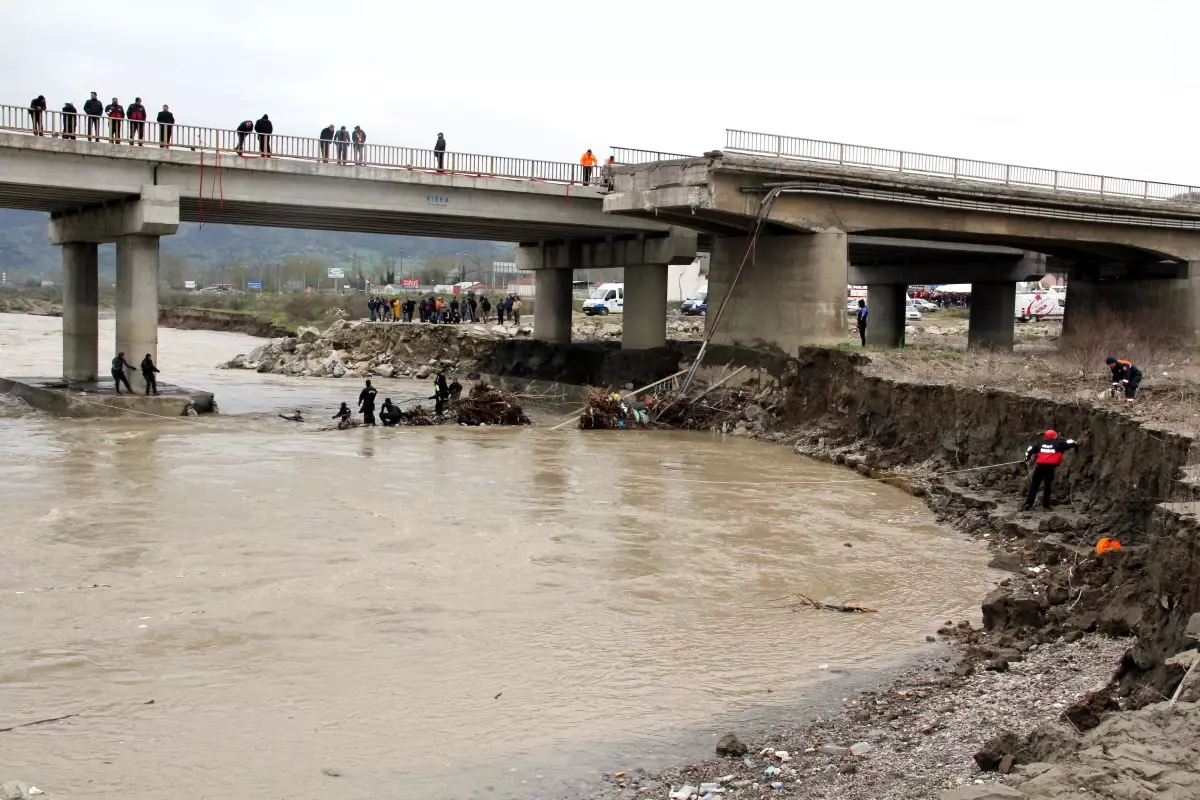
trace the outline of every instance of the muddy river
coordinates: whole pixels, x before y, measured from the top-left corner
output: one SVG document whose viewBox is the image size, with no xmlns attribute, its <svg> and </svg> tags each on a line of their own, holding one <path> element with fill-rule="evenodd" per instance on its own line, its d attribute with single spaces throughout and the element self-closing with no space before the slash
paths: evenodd
<svg viewBox="0 0 1200 800">
<path fill-rule="evenodd" d="M 307 380 L 216 370 L 214 364 L 254 347 L 255 339 L 237 334 L 162 329 L 159 361 L 165 381 L 214 389 L 223 414 L 196 419 L 60 420 L 0 395 L 0 728 L 69 714 L 68 720 L 0 733 L 0 780 L 27 779 L 59 798 L 269 797 L 563 797 L 602 771 L 629 770 L 705 755 L 722 732 L 768 726 L 818 699 L 836 699 L 838 681 L 859 681 L 914 654 L 941 620 L 970 617 L 990 584 L 986 552 L 936 523 L 922 503 L 896 490 L 756 442 L 693 434 L 441 428 L 320 432 L 338 401 L 357 396 L 359 381 Z M 0 314 L 0 352 L 6 374 L 57 375 L 60 356 L 60 320 Z M 783 598 L 795 592 L 868 604 L 877 614 L 794 613 Z M 430 390 L 417 382 L 382 381 L 381 397 L 412 398 Z M 274 416 L 296 407 L 318 422 L 297 426 Z M 534 418 L 556 421 L 561 409 L 538 409 Z M 113 341 L 110 321 L 102 322 L 101 342 Z"/>
</svg>

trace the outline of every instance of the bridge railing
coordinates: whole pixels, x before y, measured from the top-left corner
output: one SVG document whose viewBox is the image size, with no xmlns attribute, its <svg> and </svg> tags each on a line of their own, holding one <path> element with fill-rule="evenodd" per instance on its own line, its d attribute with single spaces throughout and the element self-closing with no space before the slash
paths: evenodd
<svg viewBox="0 0 1200 800">
<path fill-rule="evenodd" d="M 361 152 L 350 142 L 340 142 L 272 133 L 263 143 L 258 134 L 180 124 L 168 125 L 150 121 L 119 120 L 45 110 L 35 117 L 28 107 L 0 105 L 0 130 L 84 141 L 92 141 L 111 146 L 165 147 L 195 151 L 379 167 L 463 174 L 475 176 L 573 184 L 583 182 L 582 165 L 573 163 L 445 151 L 439 164 L 438 153 L 432 150 L 370 143 L 361 146 Z"/>
<path fill-rule="evenodd" d="M 1041 188 L 1059 191 L 1118 197 L 1189 202 L 1200 202 L 1200 193 L 1190 186 L 1030 167 L 816 140 L 795 137 L 727 129 L 725 150 L 732 152 L 758 154 L 843 165 L 998 184 Z"/>
<path fill-rule="evenodd" d="M 632 165 L 664 161 L 694 158 L 694 156 L 665 152 L 613 146 L 610 151 L 617 164 Z"/>
</svg>

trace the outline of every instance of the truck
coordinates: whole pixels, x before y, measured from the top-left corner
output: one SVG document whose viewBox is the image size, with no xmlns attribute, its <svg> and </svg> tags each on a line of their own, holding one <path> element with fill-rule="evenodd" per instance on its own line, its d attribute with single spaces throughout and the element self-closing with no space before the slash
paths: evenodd
<svg viewBox="0 0 1200 800">
<path fill-rule="evenodd" d="M 1025 286 L 1019 284 L 1015 300 L 1014 318 L 1022 322 L 1032 320 L 1053 319 L 1062 319 L 1065 312 L 1066 291 L 1060 287 L 1043 288 L 1039 285 Z"/>
<path fill-rule="evenodd" d="M 683 301 L 681 308 L 681 313 L 686 316 L 692 316 L 705 315 L 707 307 L 706 303 L 708 286 L 705 282 L 696 292 Z"/>
</svg>

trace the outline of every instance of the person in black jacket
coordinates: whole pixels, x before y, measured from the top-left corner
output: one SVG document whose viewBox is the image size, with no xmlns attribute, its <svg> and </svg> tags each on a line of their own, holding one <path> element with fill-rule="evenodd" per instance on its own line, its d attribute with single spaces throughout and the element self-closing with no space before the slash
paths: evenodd
<svg viewBox="0 0 1200 800">
<path fill-rule="evenodd" d="M 119 352 L 115 358 L 111 361 L 111 374 L 114 381 L 117 396 L 121 394 L 121 384 L 124 383 L 127 391 L 132 395 L 132 389 L 125 373 L 126 370 L 133 370 L 126 360 L 124 352 Z"/>
<path fill-rule="evenodd" d="M 370 380 L 366 380 L 364 389 L 360 393 L 358 401 L 358 405 L 364 417 L 363 425 L 376 426 L 375 413 L 375 399 L 378 391 L 373 387 Z"/>
<path fill-rule="evenodd" d="M 319 133 L 320 145 L 319 143 L 321 159 L 328 163 L 331 143 L 334 137 L 335 129 L 335 125 L 331 124 Z"/>
<path fill-rule="evenodd" d="M 89 141 L 99 141 L 100 137 L 100 118 L 103 112 L 103 104 L 98 100 L 97 93 L 93 91 L 89 100 L 86 101 L 83 107 L 84 112 L 87 116 L 87 137 Z"/>
<path fill-rule="evenodd" d="M 69 100 L 63 105 L 62 112 L 62 139 L 76 140 L 76 127 L 78 110 Z"/>
<path fill-rule="evenodd" d="M 162 110 L 157 114 L 156 121 L 159 126 L 159 139 L 161 148 L 168 148 L 173 138 L 173 128 L 175 124 L 175 118 L 168 105 L 163 105 Z"/>
<path fill-rule="evenodd" d="M 147 353 L 140 365 L 141 370 L 146 386 L 146 395 L 158 395 L 157 387 L 157 383 L 155 375 L 159 370 L 153 362 L 151 354 Z"/>
<path fill-rule="evenodd" d="M 32 128 L 35 135 L 40 136 L 44 135 L 43 120 L 43 112 L 47 109 L 47 104 L 43 95 L 39 95 L 31 101 L 29 111 L 31 118 Z"/>
<path fill-rule="evenodd" d="M 386 398 L 382 405 L 380 413 L 380 420 L 385 427 L 398 424 L 402 418 L 402 413 L 398 407 L 392 403 L 391 398 Z"/>
<path fill-rule="evenodd" d="M 363 153 L 366 140 L 366 135 L 360 126 L 356 125 L 351 135 L 351 139 L 354 146 L 354 157 L 355 163 L 360 165 L 364 163 Z"/>
<path fill-rule="evenodd" d="M 270 157 L 271 153 L 270 140 L 270 136 L 273 132 L 273 123 L 269 120 L 268 115 L 264 114 L 254 125 L 254 131 L 258 134 L 259 152 L 264 157 Z"/>
<path fill-rule="evenodd" d="M 1113 356 L 1108 356 L 1105 363 L 1110 369 L 1114 388 L 1123 389 L 1127 403 L 1131 403 L 1135 401 L 1142 376 L 1142 372 L 1127 359 L 1118 359 Z"/>
<path fill-rule="evenodd" d="M 130 105 L 127 110 L 127 117 L 130 121 L 130 139 L 138 138 L 137 146 L 143 146 L 145 122 L 147 118 L 147 113 L 140 97 L 135 97 L 135 102 Z"/>
<path fill-rule="evenodd" d="M 114 97 L 109 105 L 106 106 L 104 110 L 109 119 L 110 135 L 109 139 L 115 142 L 122 138 L 122 132 L 123 120 L 125 117 L 125 110 L 119 103 L 118 98 Z"/>
<path fill-rule="evenodd" d="M 436 375 L 435 382 L 435 393 L 430 399 L 435 400 L 435 416 L 439 418 L 443 416 L 445 400 L 449 399 L 450 395 L 446 379 L 443 371 L 439 370 Z"/>
<path fill-rule="evenodd" d="M 442 171 L 444 166 L 444 157 L 447 146 L 443 133 L 439 132 L 433 149 L 437 163 L 437 167 L 438 171 Z"/>
<path fill-rule="evenodd" d="M 346 402 L 342 402 L 339 408 L 332 418 L 338 420 L 338 429 L 344 429 L 355 425 L 352 419 L 352 413 Z"/>
<path fill-rule="evenodd" d="M 243 153 L 246 138 L 254 131 L 255 123 L 248 119 L 240 123 L 235 130 L 238 136 L 237 144 L 235 148 L 239 155 Z"/>
<path fill-rule="evenodd" d="M 334 138 L 337 144 L 337 160 L 339 164 L 345 165 L 347 162 L 347 153 L 351 135 L 344 124 L 336 133 Z"/>
</svg>

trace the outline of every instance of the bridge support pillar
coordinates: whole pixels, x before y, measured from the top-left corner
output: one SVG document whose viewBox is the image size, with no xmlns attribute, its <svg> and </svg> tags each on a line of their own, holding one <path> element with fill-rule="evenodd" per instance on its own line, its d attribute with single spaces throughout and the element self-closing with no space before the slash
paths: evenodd
<svg viewBox="0 0 1200 800">
<path fill-rule="evenodd" d="M 1193 262 L 1179 267 L 1182 277 L 1111 280 L 1098 280 L 1072 276 L 1069 282 L 1063 326 L 1063 343 L 1067 345 L 1096 338 L 1111 338 L 1117 330 L 1124 328 L 1131 331 L 1133 338 L 1154 337 L 1165 343 L 1195 347 L 1200 345 L 1200 263 Z"/>
<path fill-rule="evenodd" d="M 566 343 L 571 342 L 572 288 L 573 269 L 549 268 L 535 271 L 535 285 L 536 291 L 534 321 L 534 338 L 547 342 Z"/>
<path fill-rule="evenodd" d="M 159 261 L 159 236 L 125 235 L 117 238 L 116 279 L 116 351 L 125 353 L 126 359 L 136 368 L 148 352 L 158 364 L 157 341 Z M 139 370 L 128 377 L 135 392 L 145 392 L 145 383 Z"/>
<path fill-rule="evenodd" d="M 906 322 L 905 318 L 907 294 L 907 284 L 868 284 L 868 322 L 866 335 L 867 345 L 889 348 L 900 348 L 904 343 Z"/>
<path fill-rule="evenodd" d="M 642 266 L 626 268 L 624 274 L 624 287 L 623 331 L 622 348 L 628 350 L 648 349 L 666 346 L 666 321 L 668 270 L 667 264 L 649 264 Z"/>
<path fill-rule="evenodd" d="M 835 229 L 818 233 L 759 237 L 753 258 L 748 260 L 712 340 L 715 344 L 773 345 L 793 355 L 801 345 L 839 342 L 845 339 L 848 242 L 846 233 Z M 716 313 L 746 253 L 749 239 L 741 237 L 715 237 L 710 265 L 707 326 L 713 326 Z"/>
<path fill-rule="evenodd" d="M 63 275 L 63 347 L 62 376 L 71 381 L 89 382 L 96 380 L 98 371 L 98 244 L 85 242 L 69 242 L 62 245 Z"/>
<path fill-rule="evenodd" d="M 976 282 L 972 284 L 968 330 L 968 347 L 987 348 L 1011 350 L 1013 346 L 1015 309 L 1016 283 L 1007 282 Z"/>
</svg>

